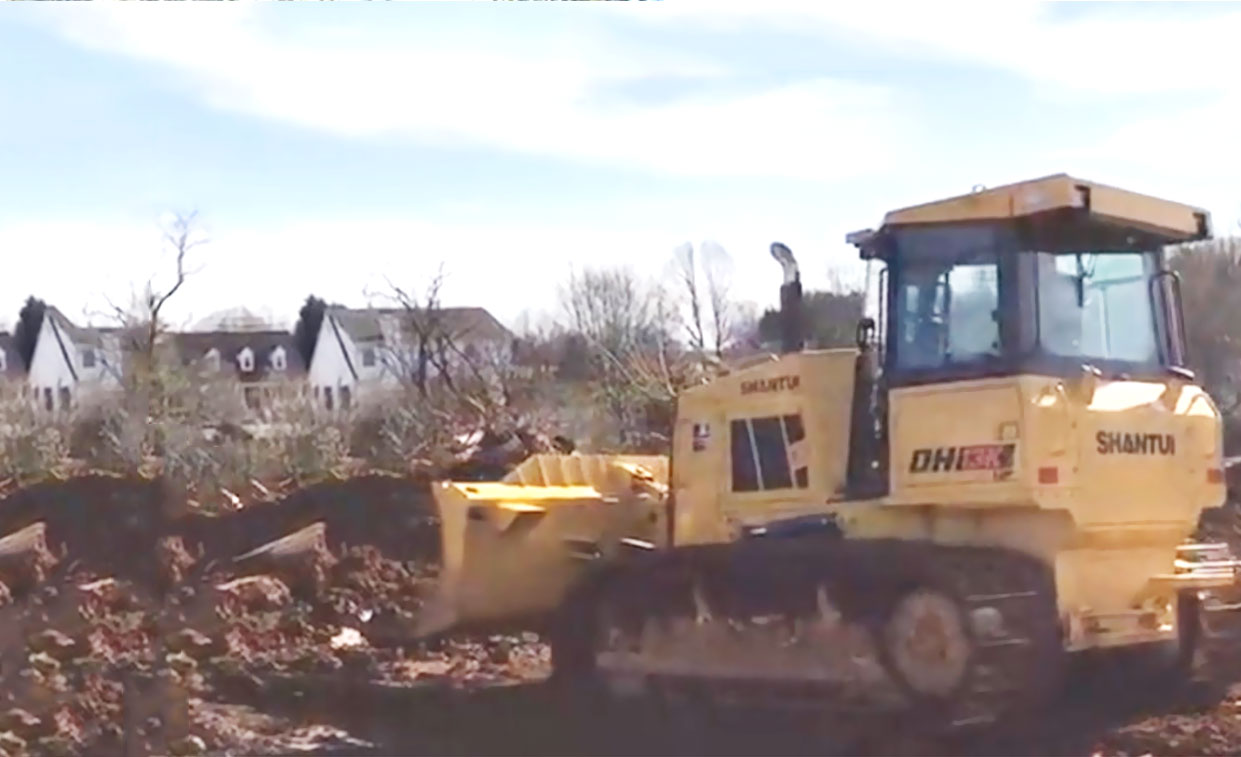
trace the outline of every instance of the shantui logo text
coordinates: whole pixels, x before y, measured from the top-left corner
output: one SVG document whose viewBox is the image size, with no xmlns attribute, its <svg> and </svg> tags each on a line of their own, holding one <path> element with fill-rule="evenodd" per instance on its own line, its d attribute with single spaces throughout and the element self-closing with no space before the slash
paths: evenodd
<svg viewBox="0 0 1241 757">
<path fill-rule="evenodd" d="M 1142 455 L 1158 455 L 1169 456 L 1176 454 L 1175 437 L 1171 434 L 1143 433 L 1130 433 L 1099 431 L 1096 435 L 1097 453 L 1103 455 L 1121 454 Z"/>
<path fill-rule="evenodd" d="M 749 380 L 741 382 L 741 395 L 772 392 L 789 391 L 797 389 L 800 383 L 800 378 L 796 375 L 788 375 L 771 378 Z"/>
</svg>

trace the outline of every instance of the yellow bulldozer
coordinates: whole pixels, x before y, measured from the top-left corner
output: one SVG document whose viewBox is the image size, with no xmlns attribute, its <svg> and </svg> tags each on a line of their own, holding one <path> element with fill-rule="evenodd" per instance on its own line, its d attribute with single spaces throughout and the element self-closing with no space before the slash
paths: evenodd
<svg viewBox="0 0 1241 757">
<path fill-rule="evenodd" d="M 1211 237 L 1206 211 L 1061 174 L 888 212 L 880 228 L 848 235 L 867 266 L 872 294 L 853 349 L 806 350 L 799 267 L 787 246 L 771 245 L 781 269 L 781 349 L 684 391 L 678 400 L 671 456 L 539 455 L 499 481 L 437 483 L 443 545 L 442 592 L 423 620 L 422 634 L 523 627 L 548 634 L 557 677 L 605 682 L 614 692 L 688 692 L 719 702 L 793 702 L 814 707 L 845 697 L 960 723 L 987 722 L 1046 703 L 1058 692 L 1067 660 L 1089 650 L 1178 650 L 1170 665 L 1190 676 L 1229 676 L 1238 606 L 1225 601 L 1239 568 L 1227 545 L 1192 542 L 1202 512 L 1226 501 L 1220 413 L 1188 367 L 1178 276 L 1169 268 L 1168 247 Z"/>
</svg>

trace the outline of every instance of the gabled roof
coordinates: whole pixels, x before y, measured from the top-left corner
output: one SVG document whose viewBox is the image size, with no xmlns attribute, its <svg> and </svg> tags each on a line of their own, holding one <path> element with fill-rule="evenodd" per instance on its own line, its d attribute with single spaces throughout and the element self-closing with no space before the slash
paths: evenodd
<svg viewBox="0 0 1241 757">
<path fill-rule="evenodd" d="M 48 305 L 45 312 L 45 318 L 51 318 L 55 326 L 59 331 L 63 338 L 67 338 L 73 345 L 102 347 L 102 335 L 109 330 L 80 326 L 76 324 L 54 306 Z"/>
<path fill-rule="evenodd" d="M 384 337 L 383 319 L 389 317 L 398 329 L 410 323 L 410 318 L 417 317 L 430 328 L 430 318 L 439 319 L 435 329 L 456 338 L 475 340 L 510 340 L 513 335 L 486 308 L 476 307 L 437 308 L 433 314 L 420 314 L 416 316 L 410 311 L 403 308 L 376 308 L 360 309 L 330 308 L 327 312 L 356 343 L 382 341 Z"/>
<path fill-rule="evenodd" d="M 23 376 L 26 372 L 26 367 L 23 362 L 17 348 L 14 336 L 7 332 L 0 332 L 0 353 L 4 353 L 4 370 L 0 372 L 0 376 L 7 378 L 17 378 Z"/>
<path fill-rule="evenodd" d="M 98 347 L 102 346 L 102 338 L 98 331 L 77 326 L 54 306 L 48 305 L 44 312 L 44 323 L 49 324 L 55 343 L 54 347 L 58 351 L 75 382 L 80 379 L 73 357 L 70 353 L 80 346 Z"/>
<path fill-rule="evenodd" d="M 295 376 L 306 373 L 306 366 L 301 354 L 296 347 L 291 333 L 283 331 L 206 331 L 202 332 L 178 332 L 170 335 L 183 366 L 202 360 L 213 348 L 219 352 L 221 368 L 230 364 L 240 379 L 246 381 L 261 380 L 270 374 Z M 248 346 L 255 356 L 253 371 L 241 372 L 236 358 Z M 279 347 L 284 347 L 287 369 L 283 372 L 271 370 L 270 355 Z"/>
<path fill-rule="evenodd" d="M 434 332 L 464 341 L 510 342 L 514 335 L 483 307 L 438 308 L 431 314 L 417 314 L 407 308 L 376 308 L 356 309 L 333 307 L 326 310 L 324 322 L 321 327 L 331 329 L 328 338 L 337 342 L 350 373 L 356 381 L 359 377 L 358 370 L 343 342 L 343 336 L 347 335 L 355 344 L 384 342 L 387 329 L 403 331 L 411 325 L 411 318 L 419 317 L 429 330 L 434 326 Z M 384 321 L 389 321 L 390 326 L 385 327 Z M 437 323 L 430 322 L 433 317 Z"/>
</svg>

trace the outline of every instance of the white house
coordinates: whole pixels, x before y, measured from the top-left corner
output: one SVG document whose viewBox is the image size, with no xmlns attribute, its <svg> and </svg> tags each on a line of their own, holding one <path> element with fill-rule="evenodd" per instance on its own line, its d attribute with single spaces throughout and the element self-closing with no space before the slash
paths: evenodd
<svg viewBox="0 0 1241 757">
<path fill-rule="evenodd" d="M 263 419 L 273 392 L 288 386 L 300 386 L 304 391 L 305 363 L 293 340 L 293 335 L 286 331 L 252 329 L 241 331 L 204 331 L 175 333 L 171 335 L 182 365 L 225 377 L 236 384 L 240 399 L 256 418 Z"/>
<path fill-rule="evenodd" d="M 328 410 L 349 409 L 356 403 L 364 402 L 377 391 L 397 387 L 412 377 L 418 366 L 418 333 L 446 337 L 466 355 L 483 349 L 494 348 L 508 349 L 514 336 L 484 308 L 466 308 L 439 308 L 430 316 L 414 322 L 414 315 L 404 309 L 360 309 L 328 308 L 318 332 L 308 371 L 308 381 L 320 406 Z"/>
<path fill-rule="evenodd" d="M 27 371 L 27 382 L 39 407 L 47 411 L 66 411 L 96 393 L 119 388 L 121 362 L 119 341 L 114 330 L 85 328 L 76 325 L 54 307 L 48 306 L 44 314 Z"/>
</svg>

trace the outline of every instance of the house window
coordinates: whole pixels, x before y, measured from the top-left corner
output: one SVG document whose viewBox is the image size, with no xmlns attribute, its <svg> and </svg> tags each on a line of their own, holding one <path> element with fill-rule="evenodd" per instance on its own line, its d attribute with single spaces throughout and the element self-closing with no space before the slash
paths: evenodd
<svg viewBox="0 0 1241 757">
<path fill-rule="evenodd" d="M 330 411 L 334 409 L 333 391 L 331 387 L 324 387 L 324 400 L 326 409 Z"/>
<path fill-rule="evenodd" d="M 375 350 L 372 348 L 365 348 L 362 352 L 362 363 L 364 367 L 374 367 L 376 360 Z"/>
<path fill-rule="evenodd" d="M 0 350 L 0 372 L 3 372 L 7 370 L 7 354 L 4 350 Z"/>
<path fill-rule="evenodd" d="M 259 388 L 252 386 L 248 386 L 244 388 L 244 396 L 246 407 L 252 410 L 256 410 L 260 408 L 261 404 Z"/>
<path fill-rule="evenodd" d="M 82 364 L 83 368 L 94 368 L 96 364 L 96 358 L 95 351 L 91 348 L 87 347 L 82 352 Z"/>
<path fill-rule="evenodd" d="M 237 358 L 239 369 L 243 372 L 252 372 L 254 369 L 254 355 L 252 350 L 248 346 L 239 353 Z"/>
<path fill-rule="evenodd" d="M 352 403 L 351 388 L 347 386 L 342 386 L 340 389 L 340 400 L 342 409 L 347 410 L 351 409 Z"/>
<path fill-rule="evenodd" d="M 808 487 L 808 467 L 802 458 L 800 442 L 804 440 L 804 428 L 800 414 L 733 420 L 730 425 L 730 435 L 732 478 L 732 491 L 739 492 Z"/>
<path fill-rule="evenodd" d="M 45 387 L 43 390 L 43 397 L 45 409 L 50 412 L 54 410 L 53 390 L 49 387 Z"/>
<path fill-rule="evenodd" d="M 69 409 L 71 402 L 71 393 L 69 387 L 62 387 L 59 388 L 59 401 L 61 409 Z"/>
<path fill-rule="evenodd" d="M 271 365 L 274 370 L 282 372 L 286 370 L 287 364 L 285 351 L 281 348 L 276 348 L 271 355 Z"/>
<path fill-rule="evenodd" d="M 208 370 L 214 372 L 218 372 L 220 368 L 220 354 L 218 350 L 213 348 L 205 354 L 205 363 Z"/>
</svg>

